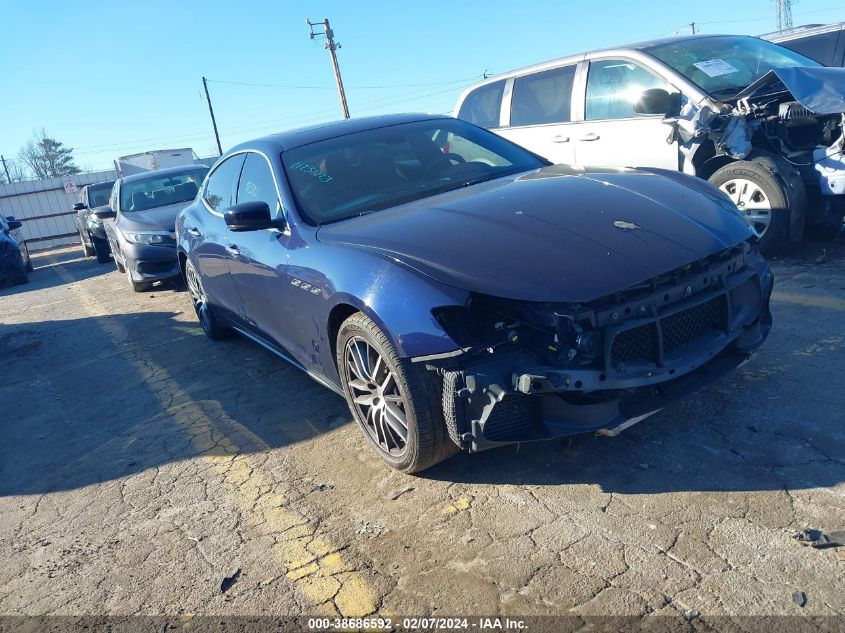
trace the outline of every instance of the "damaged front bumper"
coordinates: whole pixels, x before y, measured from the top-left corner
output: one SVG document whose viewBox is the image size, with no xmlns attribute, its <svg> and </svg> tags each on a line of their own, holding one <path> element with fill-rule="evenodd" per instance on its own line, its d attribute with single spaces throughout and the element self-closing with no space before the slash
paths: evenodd
<svg viewBox="0 0 845 633">
<path fill-rule="evenodd" d="M 605 303 L 592 312 L 595 358 L 587 364 L 573 362 L 572 354 L 559 363 L 538 362 L 539 356 L 526 346 L 515 343 L 434 361 L 424 360 L 426 367 L 443 375 L 443 411 L 452 440 L 470 453 L 515 442 L 547 439 L 595 431 L 614 434 L 737 368 L 765 341 L 772 322 L 768 303 L 774 281 L 768 265 L 755 253 L 735 252 L 703 270 L 655 286 L 651 293 Z"/>
</svg>

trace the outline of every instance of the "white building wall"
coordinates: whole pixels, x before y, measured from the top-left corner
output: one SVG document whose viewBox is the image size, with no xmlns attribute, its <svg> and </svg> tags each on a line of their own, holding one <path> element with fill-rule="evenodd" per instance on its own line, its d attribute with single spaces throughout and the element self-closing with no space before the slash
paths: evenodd
<svg viewBox="0 0 845 633">
<path fill-rule="evenodd" d="M 116 179 L 117 175 L 114 170 L 108 170 L 42 180 L 0 184 L 0 213 L 4 216 L 13 216 L 24 224 L 21 230 L 28 247 L 32 251 L 63 245 L 79 243 L 79 239 L 74 222 L 75 212 L 72 208 L 73 204 L 79 201 L 79 193 L 67 194 L 64 189 L 64 183 L 71 180 L 80 191 L 84 185 Z"/>
</svg>

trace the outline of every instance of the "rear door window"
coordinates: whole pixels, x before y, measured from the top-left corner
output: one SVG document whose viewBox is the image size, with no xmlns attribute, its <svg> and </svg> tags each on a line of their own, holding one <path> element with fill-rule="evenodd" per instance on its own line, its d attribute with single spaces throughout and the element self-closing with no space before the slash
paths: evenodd
<svg viewBox="0 0 845 633">
<path fill-rule="evenodd" d="M 645 89 L 661 88 L 671 92 L 671 87 L 663 80 L 641 66 L 628 60 L 618 59 L 591 61 L 587 80 L 585 120 L 596 120 L 631 118 L 636 116 L 633 107 Z"/>
<path fill-rule="evenodd" d="M 458 118 L 459 118 L 484 128 L 497 128 L 500 124 L 500 112 L 505 84 L 505 80 L 495 82 L 479 87 L 468 94 L 460 107 Z"/>
<path fill-rule="evenodd" d="M 214 210 L 220 212 L 235 204 L 238 181 L 245 158 L 245 154 L 238 154 L 226 159 L 220 164 L 209 177 L 203 193 L 204 200 Z"/>
<path fill-rule="evenodd" d="M 511 107 L 511 126 L 521 126 L 571 122 L 571 101 L 576 65 L 571 65 L 517 78 L 514 83 Z"/>
</svg>

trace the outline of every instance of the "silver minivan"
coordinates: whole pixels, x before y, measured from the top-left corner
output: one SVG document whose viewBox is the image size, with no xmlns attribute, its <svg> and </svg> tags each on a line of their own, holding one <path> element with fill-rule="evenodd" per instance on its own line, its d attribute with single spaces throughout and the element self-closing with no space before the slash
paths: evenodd
<svg viewBox="0 0 845 633">
<path fill-rule="evenodd" d="M 838 229 L 845 212 L 845 158 L 843 154 L 843 113 L 845 109 L 845 68 L 826 68 L 797 53 L 750 36 L 700 35 L 671 38 L 585 53 L 540 64 L 487 79 L 464 90 L 456 105 L 455 116 L 489 129 L 557 163 L 650 168 L 679 171 L 706 179 L 723 190 L 746 215 L 765 252 L 771 253 L 788 240 L 801 239 L 806 222 Z"/>
</svg>

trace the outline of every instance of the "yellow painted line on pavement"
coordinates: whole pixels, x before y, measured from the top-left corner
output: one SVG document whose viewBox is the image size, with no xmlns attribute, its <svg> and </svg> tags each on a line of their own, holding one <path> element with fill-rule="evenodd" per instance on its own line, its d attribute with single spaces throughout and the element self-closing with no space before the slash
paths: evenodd
<svg viewBox="0 0 845 633">
<path fill-rule="evenodd" d="M 132 350 L 137 359 L 128 358 L 144 383 L 155 395 L 163 409 L 190 438 L 193 449 L 221 475 L 230 498 L 234 500 L 244 516 L 244 528 L 274 535 L 273 557 L 283 566 L 284 576 L 303 600 L 316 608 L 316 614 L 361 617 L 376 612 L 379 595 L 344 556 L 340 547 L 333 545 L 326 536 L 316 534 L 316 528 L 304 514 L 288 506 L 285 496 L 272 494 L 273 483 L 252 467 L 233 437 L 256 451 L 269 451 L 271 447 L 258 436 L 225 414 L 217 401 L 194 401 L 163 368 L 139 347 Z M 96 322 L 118 348 L 132 337 L 130 331 L 111 319 L 101 319 Z M 105 313 L 94 295 L 77 285 L 81 306 L 91 317 Z M 78 281 L 58 265 L 54 270 L 68 283 Z"/>
<path fill-rule="evenodd" d="M 841 299 L 836 297 L 817 295 L 802 293 L 795 293 L 779 291 L 772 292 L 772 300 L 779 302 L 791 303 L 793 304 L 826 309 L 845 311 L 845 299 Z"/>
</svg>

